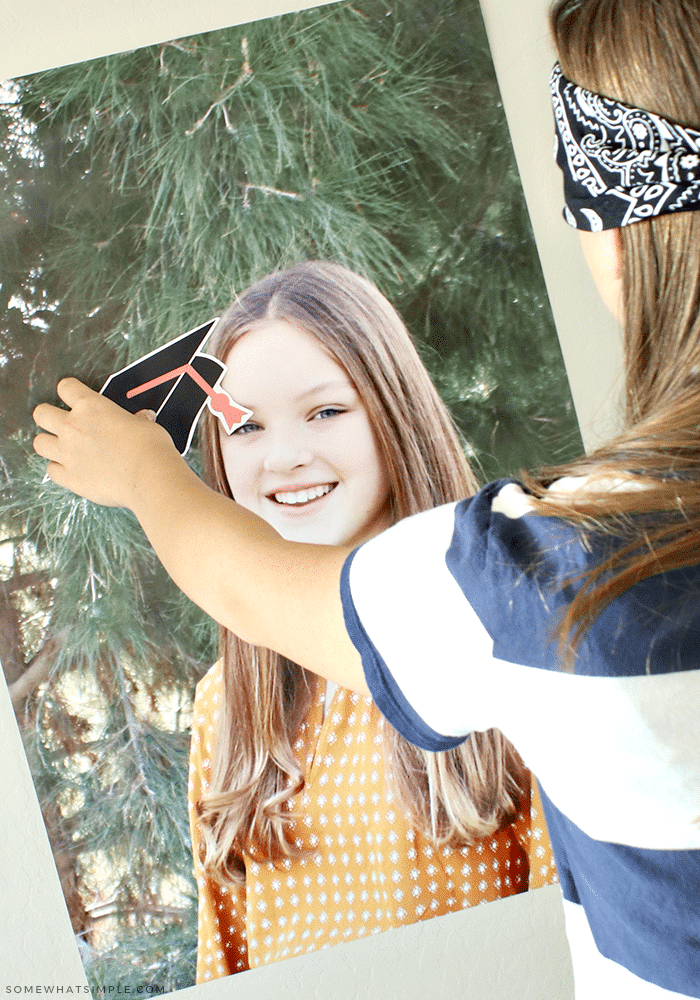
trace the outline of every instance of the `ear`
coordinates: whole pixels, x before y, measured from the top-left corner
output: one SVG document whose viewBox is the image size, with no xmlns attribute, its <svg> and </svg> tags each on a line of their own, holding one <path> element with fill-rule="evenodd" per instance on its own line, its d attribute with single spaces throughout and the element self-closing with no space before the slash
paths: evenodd
<svg viewBox="0 0 700 1000">
<path fill-rule="evenodd" d="M 623 251 L 621 231 L 618 227 L 593 233 L 579 230 L 578 234 L 585 257 L 602 298 L 615 317 L 620 321 L 622 317 L 622 287 Z"/>
<path fill-rule="evenodd" d="M 605 252 L 608 258 L 611 276 L 614 280 L 618 280 L 622 278 L 623 248 L 621 232 L 620 227 L 602 231 L 607 240 L 607 244 Z"/>
<path fill-rule="evenodd" d="M 622 263 L 623 251 L 621 229 L 618 227 L 594 233 L 580 231 L 579 234 L 584 254 L 596 278 L 600 277 L 605 281 L 616 281 L 622 277 Z"/>
</svg>

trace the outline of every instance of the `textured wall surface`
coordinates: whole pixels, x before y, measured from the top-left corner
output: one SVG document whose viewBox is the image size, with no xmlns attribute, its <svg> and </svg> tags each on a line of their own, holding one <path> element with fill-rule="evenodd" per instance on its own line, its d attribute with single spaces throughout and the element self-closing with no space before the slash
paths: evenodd
<svg viewBox="0 0 700 1000">
<path fill-rule="evenodd" d="M 36 985 L 86 987 L 86 981 L 71 927 L 41 814 L 6 686 L 0 679 L 0 727 L 2 754 L 0 773 L 0 800 L 3 804 L 0 825 L 0 993 L 6 995 L 7 987 Z"/>
<path fill-rule="evenodd" d="M 226 997 L 259 1000 L 281 997 L 297 1000 L 426 1000 L 565 1000 L 573 998 L 572 977 L 557 886 L 549 887 L 376 936 L 222 980 L 215 981 L 177 994 L 185 1000 L 215 1000 Z"/>
</svg>

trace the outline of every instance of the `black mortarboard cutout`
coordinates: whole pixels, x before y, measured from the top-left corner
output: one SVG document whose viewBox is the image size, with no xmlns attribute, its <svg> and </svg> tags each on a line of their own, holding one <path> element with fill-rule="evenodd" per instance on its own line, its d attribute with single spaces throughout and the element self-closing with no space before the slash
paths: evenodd
<svg viewBox="0 0 700 1000">
<path fill-rule="evenodd" d="M 179 453 L 184 455 L 189 448 L 197 422 L 206 404 L 221 421 L 229 434 L 248 420 L 253 411 L 235 403 L 220 384 L 227 370 L 223 362 L 199 350 L 218 320 L 214 319 L 153 351 L 109 377 L 102 388 L 101 393 L 131 413 L 146 409 L 156 411 L 156 421 L 169 432 Z"/>
</svg>

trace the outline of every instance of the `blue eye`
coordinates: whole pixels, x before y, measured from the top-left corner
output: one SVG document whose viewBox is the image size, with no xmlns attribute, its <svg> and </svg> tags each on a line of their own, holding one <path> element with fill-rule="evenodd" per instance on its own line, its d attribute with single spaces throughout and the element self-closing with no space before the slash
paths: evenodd
<svg viewBox="0 0 700 1000">
<path fill-rule="evenodd" d="M 319 411 L 315 414 L 313 419 L 326 419 L 346 412 L 345 410 L 340 408 L 334 407 L 328 407 Z"/>
<path fill-rule="evenodd" d="M 232 431 L 232 434 L 244 435 L 261 429 L 260 425 L 257 424 L 249 420 L 249 421 Z"/>
</svg>

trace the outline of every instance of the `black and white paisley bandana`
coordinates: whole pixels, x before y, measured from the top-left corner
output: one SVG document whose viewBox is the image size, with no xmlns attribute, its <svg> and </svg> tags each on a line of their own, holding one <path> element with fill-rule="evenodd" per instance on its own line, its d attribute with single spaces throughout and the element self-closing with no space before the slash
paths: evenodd
<svg viewBox="0 0 700 1000">
<path fill-rule="evenodd" d="M 662 117 L 590 92 L 566 79 L 556 63 L 550 81 L 557 134 L 555 157 L 564 174 L 565 219 L 573 227 L 594 232 L 623 226 L 658 215 L 700 209 L 700 131 L 674 123 Z"/>
</svg>

